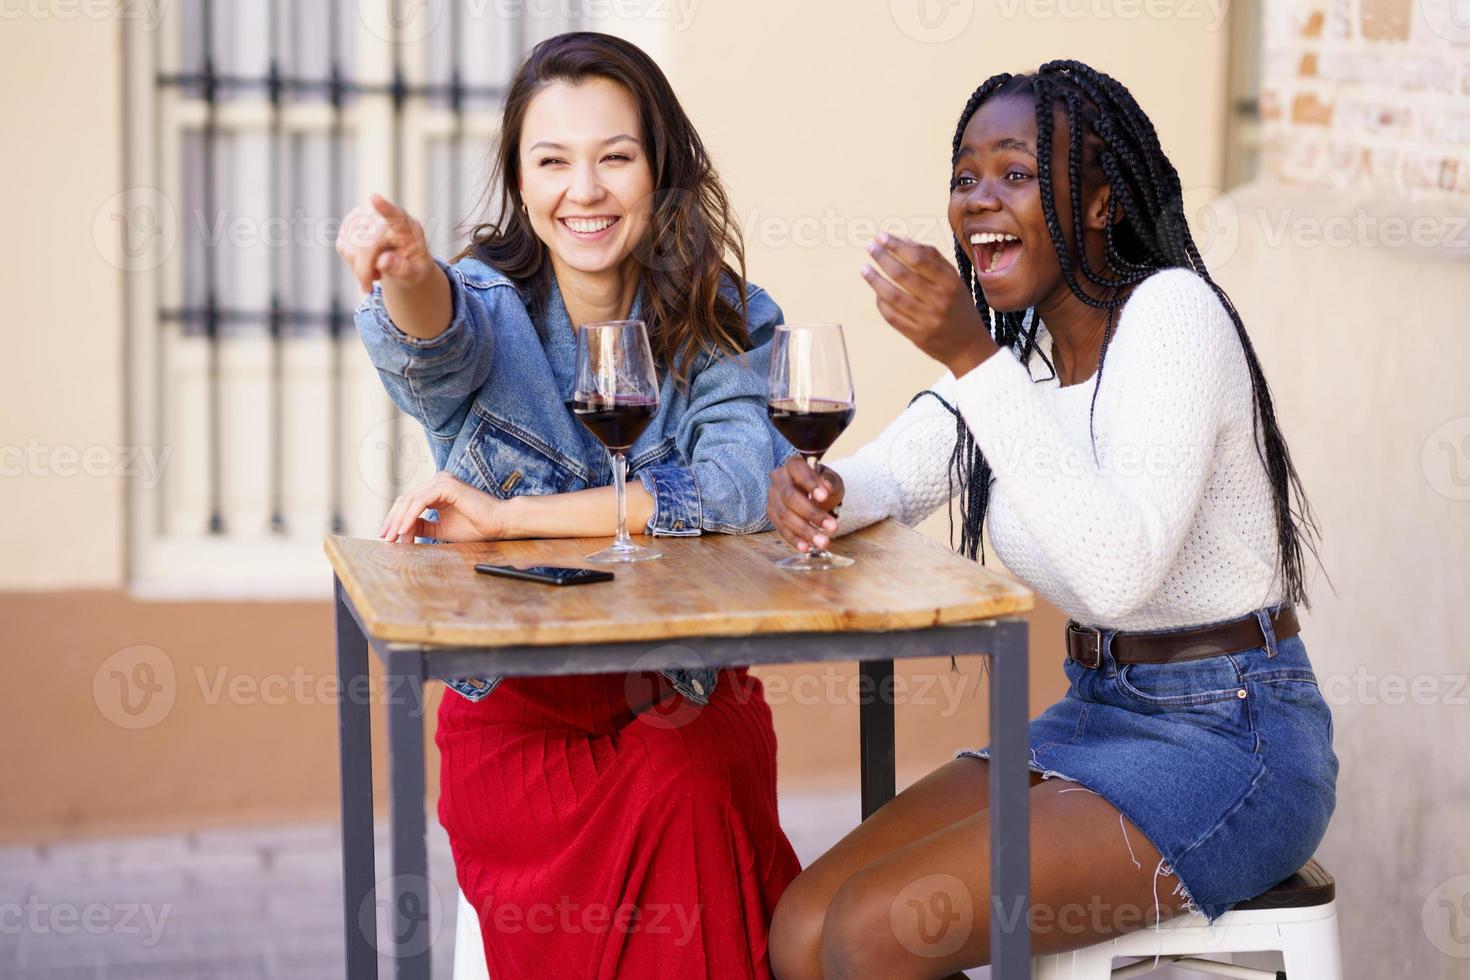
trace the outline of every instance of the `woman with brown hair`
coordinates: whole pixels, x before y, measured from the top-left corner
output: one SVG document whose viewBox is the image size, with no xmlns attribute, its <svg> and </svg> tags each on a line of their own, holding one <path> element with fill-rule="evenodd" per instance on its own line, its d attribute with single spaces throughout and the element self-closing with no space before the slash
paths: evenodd
<svg viewBox="0 0 1470 980">
<path fill-rule="evenodd" d="M 645 320 L 660 375 L 660 405 L 650 425 L 627 452 L 629 525 L 659 535 L 763 530 L 767 472 L 791 452 L 766 421 L 763 380 L 744 354 L 765 343 L 782 314 L 770 297 L 745 281 L 742 247 L 725 193 L 697 134 L 658 67 L 636 46 L 606 35 L 573 32 L 540 43 L 521 66 L 508 92 L 492 185 L 500 183 L 499 212 L 451 264 L 431 257 L 420 224 L 380 196 L 348 215 L 337 247 L 367 293 L 355 321 L 392 400 L 424 425 L 440 473 L 394 503 L 380 535 L 394 542 L 597 536 L 613 533 L 615 516 L 608 452 L 565 408 L 573 392 L 575 324 L 633 318 Z M 774 728 L 759 680 L 740 669 L 670 669 L 557 678 L 465 678 L 452 681 L 439 711 L 436 741 L 442 755 L 439 817 L 450 838 L 461 889 L 476 909 L 492 977 L 769 977 L 766 928 L 782 889 L 801 869 L 777 821 Z"/>
</svg>

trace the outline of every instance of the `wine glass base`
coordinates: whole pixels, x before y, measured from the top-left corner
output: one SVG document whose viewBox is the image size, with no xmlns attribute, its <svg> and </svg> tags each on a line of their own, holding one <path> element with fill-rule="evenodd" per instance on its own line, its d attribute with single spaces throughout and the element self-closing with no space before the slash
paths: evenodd
<svg viewBox="0 0 1470 980">
<path fill-rule="evenodd" d="M 634 562 L 661 558 L 662 553 L 656 549 L 637 545 L 619 545 L 615 544 L 602 550 L 586 556 L 586 560 L 599 563 L 617 563 Z"/>
<path fill-rule="evenodd" d="M 845 556 L 828 552 L 816 554 L 801 554 L 791 556 L 776 562 L 777 567 L 789 570 L 804 571 L 817 571 L 849 567 L 855 564 L 855 559 Z"/>
</svg>

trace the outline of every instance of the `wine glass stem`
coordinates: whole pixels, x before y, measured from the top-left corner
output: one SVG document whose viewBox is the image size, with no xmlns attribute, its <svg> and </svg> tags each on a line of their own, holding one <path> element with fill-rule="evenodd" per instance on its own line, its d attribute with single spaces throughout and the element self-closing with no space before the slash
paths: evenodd
<svg viewBox="0 0 1470 980">
<path fill-rule="evenodd" d="M 616 503 L 617 525 L 615 546 L 631 546 L 631 540 L 628 534 L 626 524 L 626 494 L 625 490 L 626 472 L 626 458 L 622 452 L 614 452 L 612 458 Z"/>
<path fill-rule="evenodd" d="M 821 472 L 818 455 L 805 455 L 804 457 L 820 482 L 821 476 Z M 828 557 L 828 552 L 823 548 L 817 548 L 814 544 L 808 552 L 808 558 L 818 559 Z"/>
</svg>

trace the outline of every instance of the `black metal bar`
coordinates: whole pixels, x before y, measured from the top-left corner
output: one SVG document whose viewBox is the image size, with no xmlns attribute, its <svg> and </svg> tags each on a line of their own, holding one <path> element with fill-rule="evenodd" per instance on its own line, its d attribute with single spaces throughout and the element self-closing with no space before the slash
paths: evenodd
<svg viewBox="0 0 1470 980">
<path fill-rule="evenodd" d="M 270 346 L 268 422 L 269 442 L 269 476 L 270 524 L 272 532 L 279 535 L 286 531 L 283 505 L 284 487 L 284 405 L 282 290 L 284 253 L 290 244 L 284 243 L 270 252 Z M 278 216 L 284 213 L 282 94 L 279 45 L 281 28 L 279 14 L 280 0 L 268 0 L 269 86 L 268 91 L 271 108 L 269 163 L 271 213 Z"/>
<path fill-rule="evenodd" d="M 669 666 L 712 667 L 770 663 L 796 663 L 876 660 L 989 652 L 1008 642 L 1013 647 L 1017 631 L 1024 631 L 1024 619 L 1003 618 L 990 621 L 889 632 L 810 632 L 579 645 L 515 646 L 474 648 L 422 647 L 373 641 L 381 658 L 398 649 L 420 650 L 425 656 L 425 678 L 438 679 L 496 673 L 508 676 L 554 676 L 627 670 L 636 662 L 639 669 L 654 670 Z"/>
<path fill-rule="evenodd" d="M 395 651 L 390 655 L 385 678 L 387 682 L 391 838 L 393 877 L 390 889 L 392 893 L 391 930 L 397 980 L 428 980 L 431 967 L 432 924 L 427 857 L 425 798 L 426 785 L 424 747 L 424 683 L 422 655 L 414 651 Z"/>
<path fill-rule="evenodd" d="M 1017 629 L 1004 633 L 990 657 L 990 739 L 991 757 L 989 765 L 991 914 L 990 939 L 992 976 L 997 980 L 1019 980 L 1030 977 L 1029 888 L 1029 737 L 1027 627 L 1022 621 Z"/>
<path fill-rule="evenodd" d="M 164 308 L 160 312 L 160 319 L 166 322 L 177 322 L 187 324 L 204 324 L 211 315 L 218 325 L 259 325 L 269 330 L 277 321 L 283 327 L 309 325 L 331 326 L 331 311 L 317 311 L 295 310 L 284 307 L 278 309 L 273 306 L 265 309 L 253 310 L 218 307 L 212 312 L 203 307 Z"/>
<path fill-rule="evenodd" d="M 208 455 L 208 495 L 210 510 L 209 532 L 217 535 L 223 533 L 222 490 L 221 406 L 219 394 L 219 333 L 216 256 L 214 247 L 206 245 L 203 265 L 206 307 L 205 326 L 207 350 L 206 374 L 209 436 Z M 202 93 L 207 107 L 203 131 L 203 205 L 206 216 L 214 217 L 217 90 L 217 79 L 214 72 L 213 7 L 211 0 L 202 0 L 203 63 Z"/>
<path fill-rule="evenodd" d="M 345 80 L 335 83 L 330 76 L 323 78 L 306 78 L 283 75 L 276 80 L 284 92 L 295 94 L 319 93 L 328 100 L 335 87 L 350 95 L 387 95 L 399 100 L 418 99 L 451 98 L 454 88 L 453 82 L 446 84 L 410 84 L 401 78 L 389 83 L 367 83 Z M 271 76 L 242 76 L 196 73 L 160 73 L 155 78 L 159 87 L 203 88 L 207 76 L 216 91 L 269 91 L 272 81 Z M 508 90 L 505 86 L 461 85 L 459 89 L 462 96 L 503 99 Z"/>
<path fill-rule="evenodd" d="M 329 277 L 330 290 L 328 327 L 330 340 L 329 373 L 328 493 L 331 531 L 339 534 L 345 532 L 342 492 L 342 445 L 344 406 L 343 365 L 340 350 L 340 339 L 346 319 L 341 298 L 340 275 Z M 345 135 L 343 104 L 346 86 L 341 67 L 338 3 L 328 3 L 328 29 L 330 52 L 328 97 L 333 110 L 328 142 L 329 168 L 329 205 L 331 214 L 340 216 L 344 213 L 341 192 L 343 182 L 342 145 Z"/>
<path fill-rule="evenodd" d="M 346 973 L 349 980 L 374 980 L 377 976 L 376 935 L 371 724 L 371 700 L 368 689 L 368 646 L 361 626 L 339 579 L 334 575 L 334 605 L 338 699 L 341 809 L 341 835 Z"/>
<path fill-rule="evenodd" d="M 893 659 L 887 658 L 859 662 L 861 802 L 862 819 L 866 819 L 895 796 L 896 788 L 895 757 L 895 706 L 893 696 Z"/>
</svg>

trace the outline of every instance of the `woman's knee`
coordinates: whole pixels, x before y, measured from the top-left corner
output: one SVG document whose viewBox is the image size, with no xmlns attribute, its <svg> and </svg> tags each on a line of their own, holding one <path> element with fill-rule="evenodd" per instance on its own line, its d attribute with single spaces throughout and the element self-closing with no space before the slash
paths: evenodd
<svg viewBox="0 0 1470 980">
<path fill-rule="evenodd" d="M 783 892 L 774 912 L 769 932 L 769 948 L 772 969 L 778 980 L 822 980 L 820 949 L 824 921 L 831 890 L 822 886 L 815 878 L 804 873 L 797 876 Z"/>
<path fill-rule="evenodd" d="M 900 952 L 892 928 L 890 910 L 891 901 L 876 875 L 860 870 L 845 881 L 832 898 L 827 908 L 820 939 L 820 959 L 823 976 L 829 979 L 875 976 L 897 976 L 895 958 Z"/>
</svg>

